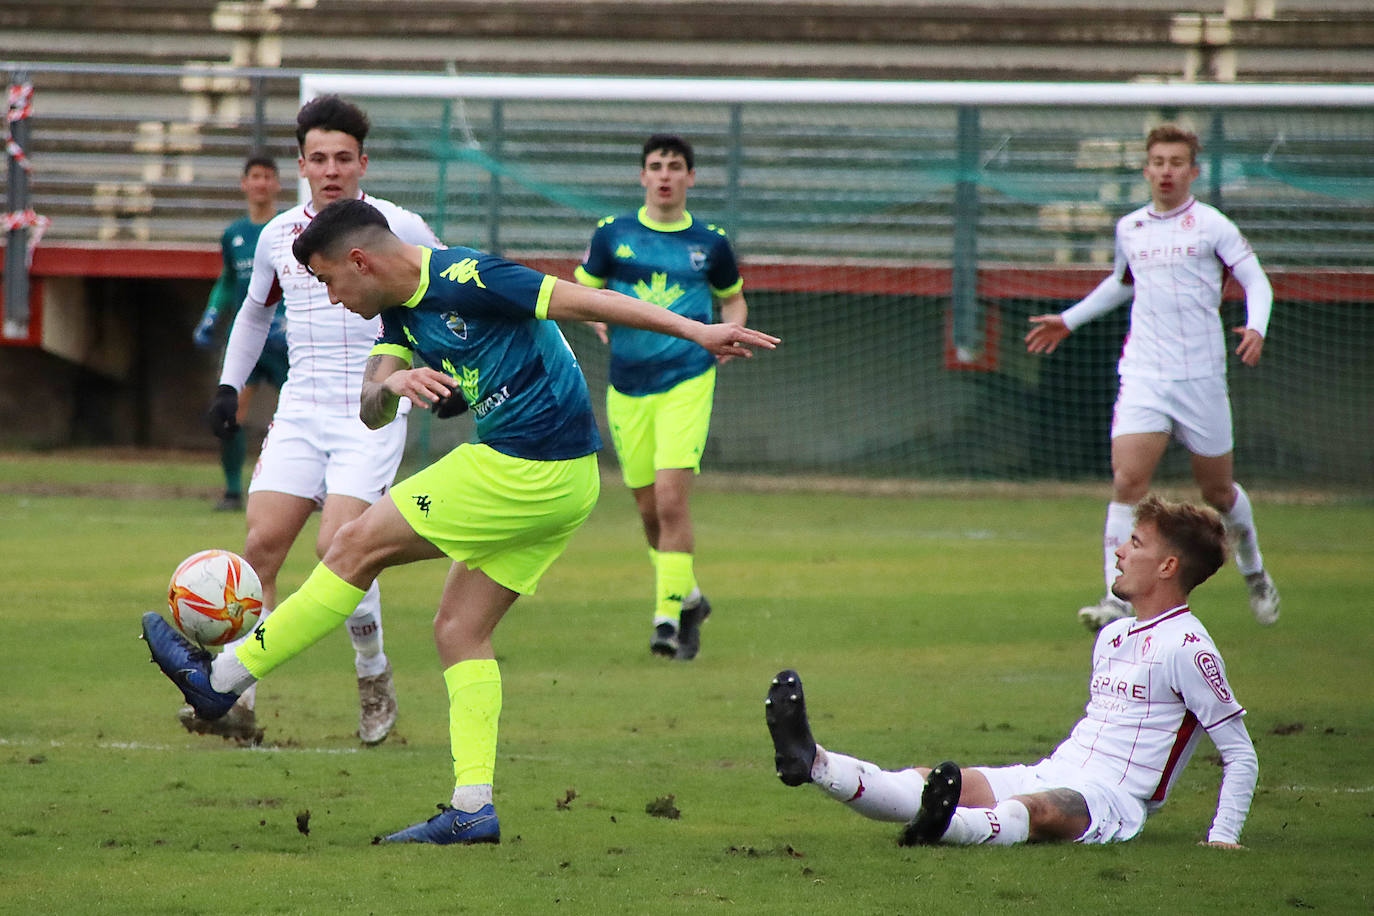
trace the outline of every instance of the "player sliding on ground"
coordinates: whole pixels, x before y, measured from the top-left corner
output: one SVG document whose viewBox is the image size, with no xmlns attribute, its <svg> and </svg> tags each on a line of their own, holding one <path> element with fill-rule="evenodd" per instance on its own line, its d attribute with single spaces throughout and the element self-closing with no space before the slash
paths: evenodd
<svg viewBox="0 0 1374 916">
<path fill-rule="evenodd" d="M 451 803 L 430 819 L 385 837 L 387 842 L 472 843 L 500 841 L 492 787 L 502 690 L 491 639 L 494 629 L 520 594 L 528 594 L 589 514 L 600 491 L 595 453 L 600 445 L 585 381 L 567 343 L 551 319 L 610 322 L 690 339 L 714 355 L 750 357 L 754 348 L 773 349 L 779 339 L 735 324 L 704 324 L 615 292 L 585 288 L 469 248 L 438 250 L 404 243 L 391 232 L 383 215 L 361 200 L 342 200 L 323 208 L 292 246 L 295 257 L 325 285 L 332 301 L 365 318 L 381 315 L 382 331 L 363 376 L 360 416 L 369 427 L 383 426 L 393 418 L 402 397 L 441 416 L 469 406 L 476 419 L 476 437 L 398 485 L 335 535 L 326 554 L 301 589 L 281 603 L 238 650 L 211 658 L 183 639 L 156 613 L 144 614 L 143 629 L 154 659 L 203 718 L 223 716 L 243 690 L 341 625 L 382 569 L 423 559 L 452 559 L 433 624 L 450 704 L 449 723 L 455 782 Z M 415 354 L 430 366 L 412 368 Z"/>
<path fill-rule="evenodd" d="M 952 762 L 892 771 L 820 747 L 810 733 L 800 679 L 794 671 L 782 671 L 773 681 L 766 698 L 766 720 L 774 745 L 778 777 L 790 787 L 809 782 L 867 818 L 904 823 L 900 844 L 1008 845 L 1029 841 L 1117 842 L 1132 839 L 1164 801 L 1205 730 L 1220 753 L 1224 769 L 1218 805 L 1205 845 L 1237 849 L 1256 783 L 1259 764 L 1243 719 L 1244 711 L 1227 682 L 1224 664 L 1208 632 L 1187 606 L 1189 592 L 1219 569 L 1225 557 L 1225 531 L 1219 515 L 1212 509 L 1166 503 L 1149 495 L 1137 507 L 1133 532 L 1117 549 L 1115 595 L 1133 604 L 1137 616 L 1115 620 L 1100 631 L 1095 645 L 1086 714 L 1050 756 L 1033 765 L 961 768 Z"/>
</svg>

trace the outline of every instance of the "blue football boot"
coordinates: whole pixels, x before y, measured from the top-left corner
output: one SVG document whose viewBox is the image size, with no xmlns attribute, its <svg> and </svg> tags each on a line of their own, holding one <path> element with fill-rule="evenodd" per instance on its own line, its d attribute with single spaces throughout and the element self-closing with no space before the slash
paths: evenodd
<svg viewBox="0 0 1374 916">
<path fill-rule="evenodd" d="M 210 682 L 210 667 L 212 655 L 190 642 L 155 612 L 146 612 L 142 618 L 142 638 L 147 642 L 153 660 L 162 671 L 179 689 L 200 718 L 206 720 L 218 719 L 226 714 L 239 698 L 237 693 L 215 691 Z"/>
<path fill-rule="evenodd" d="M 465 812 L 441 803 L 439 813 L 429 819 L 389 835 L 375 839 L 373 843 L 426 843 L 439 845 L 458 844 L 500 843 L 499 823 L 493 804 L 487 804 L 475 812 Z"/>
</svg>

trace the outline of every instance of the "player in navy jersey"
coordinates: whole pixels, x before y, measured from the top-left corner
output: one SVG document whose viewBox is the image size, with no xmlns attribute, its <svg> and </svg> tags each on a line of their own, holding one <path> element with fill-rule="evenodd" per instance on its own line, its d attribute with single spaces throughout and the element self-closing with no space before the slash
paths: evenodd
<svg viewBox="0 0 1374 916">
<path fill-rule="evenodd" d="M 476 416 L 476 437 L 393 488 L 336 533 L 322 561 L 300 590 L 279 604 L 243 644 L 212 659 L 185 641 L 157 613 L 144 614 L 144 632 L 154 659 L 204 718 L 223 715 L 247 687 L 339 626 L 382 569 L 419 560 L 448 558 L 451 563 L 433 626 L 448 695 L 455 792 L 438 815 L 385 837 L 386 842 L 483 843 L 500 841 L 492 787 L 502 689 L 491 636 L 518 596 L 531 592 L 593 508 L 600 488 L 595 453 L 600 445 L 589 396 L 575 357 L 552 320 L 605 321 L 688 338 L 715 356 L 747 356 L 757 347 L 772 349 L 778 339 L 736 324 L 705 324 L 609 291 L 588 289 L 470 249 L 433 250 L 397 239 L 380 212 L 361 200 L 340 200 L 323 209 L 293 243 L 293 253 L 327 289 L 330 300 L 365 319 L 381 316 L 382 331 L 366 366 L 360 400 L 360 417 L 370 428 L 389 424 L 403 400 L 443 416 L 469 408 Z"/>
<path fill-rule="evenodd" d="M 215 328 L 223 315 L 233 315 L 246 297 L 252 273 L 254 254 L 261 229 L 277 212 L 276 201 L 281 189 L 277 165 L 271 157 L 256 155 L 247 159 L 242 169 L 241 185 L 249 210 L 248 214 L 231 223 L 221 235 L 222 272 L 213 287 L 205 311 L 193 334 L 193 341 L 198 348 L 207 349 L 213 344 Z M 234 512 L 243 508 L 242 470 L 246 451 L 246 437 L 241 424 L 260 385 L 265 383 L 280 391 L 285 382 L 288 368 L 284 305 L 278 302 L 262 353 L 249 376 L 239 400 L 235 424 L 221 438 L 221 460 L 225 481 L 224 495 L 215 508 Z"/>
<path fill-rule="evenodd" d="M 962 768 L 948 761 L 935 766 L 890 770 L 819 746 L 811 734 L 799 675 L 787 669 L 774 678 L 765 701 L 765 720 L 774 744 L 777 775 L 788 786 L 809 783 L 866 818 L 907 823 L 898 838 L 900 844 L 1010 845 L 1028 841 L 1070 841 L 1090 845 L 1133 839 L 1165 801 L 1205 732 L 1220 753 L 1223 770 L 1216 811 L 1204 843 L 1236 850 L 1257 782 L 1258 760 L 1221 657 L 1206 628 L 1190 609 L 1187 596 L 1224 564 L 1227 537 L 1221 517 L 1211 508 L 1168 503 L 1149 495 L 1138 504 L 1133 532 L 1116 550 L 1118 575 L 1112 587 L 1115 595 L 1133 604 L 1137 615 L 1112 622 L 1101 630 L 1093 650 L 1086 711 L 1065 740 L 1037 764 Z M 925 703 L 940 702 L 926 689 Z"/>
<path fill-rule="evenodd" d="M 1219 313 L 1226 274 L 1234 275 L 1245 290 L 1247 322 L 1233 331 L 1240 337 L 1235 352 L 1245 366 L 1257 366 L 1264 348 L 1273 296 L 1269 281 L 1249 243 L 1226 216 L 1191 196 L 1191 183 L 1199 176 L 1197 136 L 1174 125 L 1165 123 L 1147 135 L 1144 174 L 1151 187 L 1151 203 L 1117 221 L 1115 269 L 1090 295 L 1062 313 L 1032 316 L 1026 343 L 1031 353 L 1051 353 L 1076 327 L 1131 300 L 1130 328 L 1118 366 L 1120 383 L 1111 429 L 1112 496 L 1104 525 L 1103 558 L 1107 592 L 1098 603 L 1080 608 L 1079 619 L 1092 631 L 1131 612 L 1128 604 L 1112 594 L 1115 549 L 1130 533 L 1133 506 L 1144 496 L 1171 438 L 1177 438 L 1190 451 L 1193 475 L 1205 501 L 1221 513 L 1234 547 L 1237 568 L 1246 581 L 1251 610 L 1259 624 L 1272 625 L 1279 617 L 1280 595 L 1263 563 L 1250 498 L 1233 476 L 1233 430 L 1226 376 L 1226 347 Z"/>
<path fill-rule="evenodd" d="M 699 653 L 701 624 L 712 608 L 696 582 L 694 563 L 695 543 L 689 500 L 694 475 L 698 473 L 709 427 L 717 366 L 731 357 L 715 357 L 693 342 L 650 331 L 617 327 L 609 336 L 605 324 L 592 323 L 600 338 L 611 345 L 606 414 L 625 482 L 633 493 L 655 571 L 652 653 L 689 661 Z M 718 305 L 722 322 L 745 323 L 748 313 L 735 256 L 723 230 L 697 220 L 686 209 L 686 194 L 696 178 L 691 144 L 674 134 L 654 134 L 642 146 L 640 181 L 645 190 L 644 205 L 635 213 L 605 218 L 598 224 L 575 278 L 586 286 L 614 290 L 704 323 L 710 323 Z"/>
</svg>

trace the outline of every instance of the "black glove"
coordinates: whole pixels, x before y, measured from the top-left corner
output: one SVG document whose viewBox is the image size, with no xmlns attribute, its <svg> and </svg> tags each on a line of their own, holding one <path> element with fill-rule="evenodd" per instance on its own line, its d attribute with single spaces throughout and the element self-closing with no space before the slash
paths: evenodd
<svg viewBox="0 0 1374 916">
<path fill-rule="evenodd" d="M 206 416 L 213 435 L 223 440 L 227 440 L 234 436 L 239 428 L 236 418 L 238 407 L 238 392 L 232 385 L 222 384 L 217 387 Z"/>
<path fill-rule="evenodd" d="M 444 419 L 458 416 L 466 412 L 470 408 L 460 389 L 454 389 L 450 394 L 435 402 L 431 407 L 432 412 L 437 418 Z"/>
</svg>

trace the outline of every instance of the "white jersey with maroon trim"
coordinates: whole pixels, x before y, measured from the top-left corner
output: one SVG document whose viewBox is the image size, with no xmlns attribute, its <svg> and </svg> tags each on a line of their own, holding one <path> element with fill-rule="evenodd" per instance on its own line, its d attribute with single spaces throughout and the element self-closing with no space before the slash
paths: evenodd
<svg viewBox="0 0 1374 916">
<path fill-rule="evenodd" d="M 285 304 L 289 365 L 288 379 L 280 393 L 277 410 L 279 416 L 308 416 L 320 413 L 354 417 L 358 415 L 362 373 L 380 329 L 380 318 L 365 319 L 330 301 L 326 287 L 297 262 L 290 247 L 316 213 L 310 203 L 291 208 L 273 218 L 261 231 L 245 307 L 275 301 L 278 289 Z M 420 216 L 386 200 L 365 195 L 361 198 L 384 214 L 392 231 L 406 243 L 444 248 Z"/>
<path fill-rule="evenodd" d="M 1177 380 L 1225 375 L 1226 339 L 1219 314 L 1225 271 L 1255 254 L 1233 221 L 1211 206 L 1192 198 L 1172 212 L 1158 213 L 1145 206 L 1117 221 L 1115 275 L 1121 282 L 1135 285 L 1130 327 L 1118 367 L 1120 374 Z"/>
<path fill-rule="evenodd" d="M 1151 813 L 1162 805 L 1178 775 L 1186 765 L 1203 731 L 1245 713 L 1228 685 L 1223 661 L 1206 628 L 1184 605 L 1144 623 L 1128 616 L 1101 629 L 1094 650 L 1089 702 L 1084 716 L 1050 757 L 1059 763 L 1080 769 L 1092 781 L 1118 786 L 1145 803 Z"/>
</svg>

